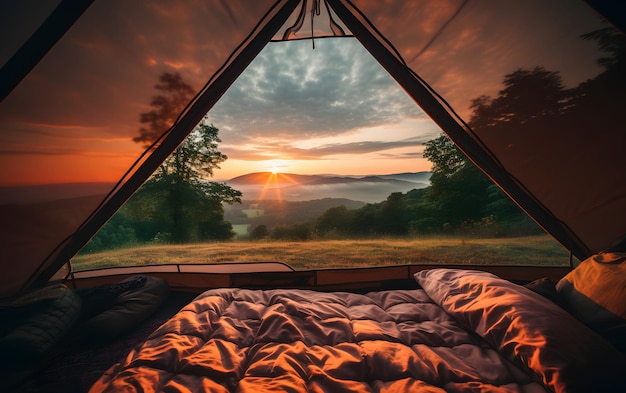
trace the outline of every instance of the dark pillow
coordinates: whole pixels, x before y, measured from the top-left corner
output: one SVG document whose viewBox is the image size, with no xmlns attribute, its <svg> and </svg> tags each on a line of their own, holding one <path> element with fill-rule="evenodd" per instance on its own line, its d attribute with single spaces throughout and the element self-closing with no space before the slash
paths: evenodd
<svg viewBox="0 0 626 393">
<path fill-rule="evenodd" d="M 147 276 L 133 276 L 119 283 L 113 284 L 106 284 L 96 287 L 79 289 L 75 292 L 81 297 L 83 306 L 81 312 L 81 321 L 88 320 L 113 306 L 119 296 L 124 292 L 141 287 L 146 284 Z"/>
<path fill-rule="evenodd" d="M 169 293 L 169 288 L 166 281 L 157 277 L 147 276 L 133 276 L 121 282 L 122 286 L 126 286 L 126 290 L 120 292 L 109 308 L 90 319 L 83 326 L 85 332 L 93 338 L 107 339 L 114 338 L 130 330 L 138 325 L 152 314 L 163 302 L 167 297 Z M 124 284 L 142 282 L 143 284 L 139 286 L 128 286 Z"/>
<path fill-rule="evenodd" d="M 556 284 L 556 288 L 568 311 L 619 349 L 626 354 L 626 253 L 602 253 L 593 256 L 585 260 Z"/>
</svg>

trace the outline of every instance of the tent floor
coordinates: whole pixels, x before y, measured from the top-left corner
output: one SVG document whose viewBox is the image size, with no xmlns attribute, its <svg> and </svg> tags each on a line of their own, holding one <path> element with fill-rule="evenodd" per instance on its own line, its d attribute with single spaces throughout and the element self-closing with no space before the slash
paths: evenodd
<svg viewBox="0 0 626 393">
<path fill-rule="evenodd" d="M 71 334 L 63 340 L 46 356 L 35 364 L 20 372 L 10 375 L 14 382 L 10 391 L 18 393 L 53 392 L 82 393 L 87 392 L 93 383 L 109 368 L 128 354 L 130 350 L 145 340 L 147 336 L 194 298 L 198 294 L 186 292 L 171 292 L 168 298 L 160 308 L 148 319 L 144 321 L 136 328 L 113 341 L 76 340 L 76 336 Z"/>
</svg>

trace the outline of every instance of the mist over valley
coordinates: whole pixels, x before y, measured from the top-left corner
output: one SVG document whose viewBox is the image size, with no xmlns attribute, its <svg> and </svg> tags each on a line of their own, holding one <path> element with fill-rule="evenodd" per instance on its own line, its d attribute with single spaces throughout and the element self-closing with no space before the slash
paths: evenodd
<svg viewBox="0 0 626 393">
<path fill-rule="evenodd" d="M 339 198 L 368 203 L 375 203 L 383 201 L 393 192 L 400 192 L 404 193 L 413 189 L 425 188 L 429 186 L 430 172 L 410 172 L 394 174 L 361 176 L 331 175 L 304 175 L 283 173 L 259 172 L 243 175 L 224 182 L 230 186 L 242 192 L 244 201 L 261 201 L 270 200 L 293 201 L 306 201 L 329 198 Z"/>
</svg>

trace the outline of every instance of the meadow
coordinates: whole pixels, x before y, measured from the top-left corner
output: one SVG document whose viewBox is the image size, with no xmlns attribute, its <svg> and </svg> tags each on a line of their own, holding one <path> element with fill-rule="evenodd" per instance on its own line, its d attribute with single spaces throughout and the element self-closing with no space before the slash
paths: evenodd
<svg viewBox="0 0 626 393">
<path fill-rule="evenodd" d="M 425 237 L 373 239 L 306 241 L 298 242 L 263 240 L 259 241 L 236 241 L 201 243 L 180 245 L 147 245 L 79 255 L 73 258 L 72 264 L 75 271 L 117 266 L 133 266 L 167 264 L 193 264 L 243 262 L 280 262 L 287 263 L 296 270 L 305 270 L 329 268 L 417 264 L 464 265 L 526 265 L 563 266 L 569 263 L 569 253 L 547 234 L 512 238 L 481 238 Z"/>
</svg>

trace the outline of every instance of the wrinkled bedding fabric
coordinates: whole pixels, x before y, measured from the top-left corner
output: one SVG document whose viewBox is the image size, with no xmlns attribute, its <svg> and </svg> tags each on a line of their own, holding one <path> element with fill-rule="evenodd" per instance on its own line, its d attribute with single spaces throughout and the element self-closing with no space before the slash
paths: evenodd
<svg viewBox="0 0 626 393">
<path fill-rule="evenodd" d="M 489 277 L 478 276 L 479 286 L 472 286 L 472 280 L 459 281 L 469 273 L 456 273 L 457 277 L 424 276 L 425 287 L 430 287 L 435 295 L 430 295 L 423 289 L 374 292 L 363 295 L 351 293 L 328 293 L 300 290 L 268 290 L 220 289 L 206 291 L 158 329 L 140 346 L 102 376 L 90 392 L 306 392 L 531 392 L 569 392 L 566 377 L 560 373 L 558 361 L 546 365 L 551 368 L 543 374 L 532 368 L 546 358 L 524 346 L 533 342 L 549 354 L 548 359 L 558 358 L 550 344 L 542 340 L 540 331 L 524 332 L 523 316 L 516 315 L 512 332 L 506 326 L 513 305 L 498 307 L 498 297 L 510 289 L 487 290 Z M 524 288 L 514 301 L 523 302 L 530 295 L 530 307 L 541 307 L 546 300 Z M 462 314 L 464 305 L 471 305 L 485 293 L 496 298 L 492 303 L 480 301 L 487 309 L 473 308 L 465 319 Z M 434 279 L 442 280 L 442 286 L 434 285 Z M 518 357 L 529 356 L 528 362 L 521 361 Z M 527 344 L 515 346 L 516 340 Z M 494 332 L 502 338 L 489 336 Z M 481 323 L 479 313 L 485 313 Z"/>
<path fill-rule="evenodd" d="M 236 289 L 208 290 L 152 334 L 148 340 L 105 374 L 93 387 L 91 392 L 138 391 L 172 392 L 185 391 L 239 392 L 289 391 L 364 392 L 402 391 L 449 392 L 479 391 L 502 392 L 546 392 L 541 386 L 474 335 L 464 330 L 421 290 L 379 292 L 362 295 L 350 293 L 326 293 L 298 290 L 257 291 Z"/>
<path fill-rule="evenodd" d="M 506 358 L 520 367 L 527 370 L 554 392 L 580 393 L 597 392 L 626 392 L 626 357 L 614 347 L 559 306 L 540 295 L 520 286 L 485 272 L 450 269 L 434 269 L 419 272 L 415 276 L 416 280 L 432 299 L 464 328 L 477 334 Z"/>
</svg>

